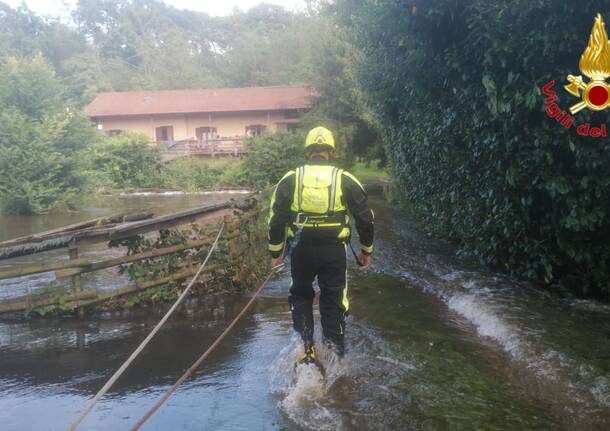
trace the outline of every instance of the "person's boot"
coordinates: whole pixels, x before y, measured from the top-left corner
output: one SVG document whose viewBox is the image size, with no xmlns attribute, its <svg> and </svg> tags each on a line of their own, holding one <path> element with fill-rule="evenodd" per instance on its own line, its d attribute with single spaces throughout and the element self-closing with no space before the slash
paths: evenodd
<svg viewBox="0 0 610 431">
<path fill-rule="evenodd" d="M 315 349 L 312 344 L 307 346 L 305 346 L 305 349 L 303 354 L 299 361 L 299 364 L 311 364 L 315 363 L 317 358 L 316 354 Z"/>
</svg>

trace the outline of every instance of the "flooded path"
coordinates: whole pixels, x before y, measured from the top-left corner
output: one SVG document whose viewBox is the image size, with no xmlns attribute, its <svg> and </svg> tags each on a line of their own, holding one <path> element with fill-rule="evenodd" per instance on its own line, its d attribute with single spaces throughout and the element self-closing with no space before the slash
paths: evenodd
<svg viewBox="0 0 610 431">
<path fill-rule="evenodd" d="M 316 372 L 300 367 L 295 374 L 294 365 L 300 342 L 293 336 L 286 297 L 289 284 L 287 273 L 273 282 L 226 342 L 219 347 L 203 366 L 143 428 L 149 430 L 325 430 L 601 430 L 610 429 L 610 307 L 583 301 L 561 301 L 531 287 L 455 258 L 453 247 L 422 235 L 404 215 L 380 201 L 375 201 L 378 239 L 373 273 L 360 275 L 351 264 L 352 313 L 347 325 L 348 355 L 340 364 L 325 351 L 320 352 L 328 372 L 324 379 Z M 157 322 L 164 309 L 102 315 L 88 320 L 8 322 L 0 323 L 0 422 L 3 430 L 62 430 Z M 247 300 L 247 295 L 215 295 L 189 304 L 168 324 L 83 424 L 82 430 L 128 429 L 222 331 Z"/>
</svg>

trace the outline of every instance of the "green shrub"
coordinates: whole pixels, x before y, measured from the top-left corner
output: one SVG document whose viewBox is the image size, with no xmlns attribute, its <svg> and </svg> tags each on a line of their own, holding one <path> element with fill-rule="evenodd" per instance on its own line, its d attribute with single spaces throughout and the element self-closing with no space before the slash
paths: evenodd
<svg viewBox="0 0 610 431">
<path fill-rule="evenodd" d="M 219 179 L 218 186 L 221 187 L 241 187 L 239 186 L 247 187 L 247 179 L 244 170 L 243 164 L 240 160 L 240 162 L 235 162 L 224 166 L 222 174 Z"/>
<path fill-rule="evenodd" d="M 168 163 L 163 167 L 163 183 L 164 187 L 172 189 L 178 189 L 186 191 L 195 191 L 205 189 L 213 189 L 218 185 L 220 178 L 223 173 L 223 167 L 218 165 L 214 165 L 205 160 L 197 158 L 181 158 Z"/>
<path fill-rule="evenodd" d="M 355 42 L 363 52 L 358 70 L 359 82 L 385 134 L 393 169 L 404 196 L 418 215 L 433 231 L 460 240 L 463 249 L 481 260 L 548 285 L 568 287 L 573 293 L 610 298 L 610 146 L 606 141 L 581 137 L 573 130 L 565 130 L 547 117 L 540 88 L 555 79 L 561 106 L 566 108 L 577 101 L 560 88 L 568 74 L 578 74 L 579 58 L 587 44 L 596 11 L 610 19 L 608 7 L 592 0 L 550 2 L 478 0 L 429 0 L 405 6 L 405 1 L 344 0 L 337 2 L 343 22 L 354 30 Z M 608 123 L 609 113 L 579 113 L 577 122 Z"/>
<path fill-rule="evenodd" d="M 0 63 L 0 179 L 0 209 L 4 212 L 20 214 L 29 213 L 44 213 L 61 206 L 73 206 L 85 186 L 82 161 L 84 148 L 98 137 L 89 120 L 71 105 L 65 96 L 65 89 L 42 58 L 18 60 L 9 58 L 4 64 Z"/>
<path fill-rule="evenodd" d="M 303 131 L 288 133 L 265 134 L 247 141 L 247 153 L 241 166 L 241 173 L 234 173 L 235 177 L 240 184 L 252 187 L 263 187 L 277 183 L 286 172 L 303 163 L 304 159 L 304 149 L 305 135 Z"/>
<path fill-rule="evenodd" d="M 89 152 L 91 176 L 95 185 L 102 188 L 138 188 L 161 187 L 163 183 L 161 176 L 162 161 L 160 153 L 157 148 L 149 145 L 147 136 L 138 134 L 128 134 L 114 137 L 109 137 L 92 147 Z"/>
</svg>

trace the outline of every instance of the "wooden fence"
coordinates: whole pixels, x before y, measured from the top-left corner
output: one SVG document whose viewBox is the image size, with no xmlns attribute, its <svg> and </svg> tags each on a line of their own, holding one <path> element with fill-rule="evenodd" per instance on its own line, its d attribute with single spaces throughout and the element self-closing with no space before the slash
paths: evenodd
<svg viewBox="0 0 610 431">
<path fill-rule="evenodd" d="M 182 260 L 175 272 L 153 279 L 133 282 L 120 288 L 106 291 L 88 290 L 83 288 L 81 274 L 185 252 L 200 249 L 213 243 L 215 232 L 224 220 L 225 232 L 222 237 L 222 244 L 226 252 L 220 264 L 207 265 L 205 273 L 221 272 L 239 282 L 245 282 L 257 265 L 250 250 L 257 242 L 255 226 L 258 220 L 259 210 L 254 199 L 249 197 L 238 201 L 232 200 L 156 217 L 149 211 L 98 218 L 33 235 L 0 242 L 0 261 L 13 257 L 30 255 L 56 249 L 67 248 L 69 260 L 55 260 L 23 265 L 16 265 L 0 270 L 0 280 L 48 272 L 53 272 L 57 278 L 70 277 L 70 287 L 62 292 L 39 292 L 0 301 L 0 314 L 20 312 L 55 304 L 62 304 L 79 309 L 79 314 L 84 315 L 84 307 L 165 284 L 182 280 L 194 274 L 199 266 L 196 258 Z M 157 231 L 183 226 L 197 227 L 198 236 L 175 245 L 147 250 L 139 253 L 117 257 L 87 258 L 79 257 L 79 247 L 90 244 L 114 242 L 142 235 L 153 235 Z"/>
</svg>

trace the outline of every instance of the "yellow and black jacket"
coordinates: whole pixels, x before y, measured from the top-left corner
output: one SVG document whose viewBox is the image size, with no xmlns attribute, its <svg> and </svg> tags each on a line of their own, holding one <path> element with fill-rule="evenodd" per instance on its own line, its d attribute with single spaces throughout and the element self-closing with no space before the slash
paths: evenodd
<svg viewBox="0 0 610 431">
<path fill-rule="evenodd" d="M 363 254 L 373 254 L 374 222 L 374 215 L 367 202 L 367 196 L 361 183 L 350 173 L 334 166 L 322 158 L 314 158 L 305 165 L 286 173 L 277 185 L 273 194 L 269 219 L 269 251 L 273 257 L 277 257 L 282 253 L 285 240 L 293 238 L 298 228 L 302 227 L 299 242 L 310 244 L 323 244 L 348 241 L 351 236 L 350 225 L 350 214 L 354 218 Z"/>
</svg>

